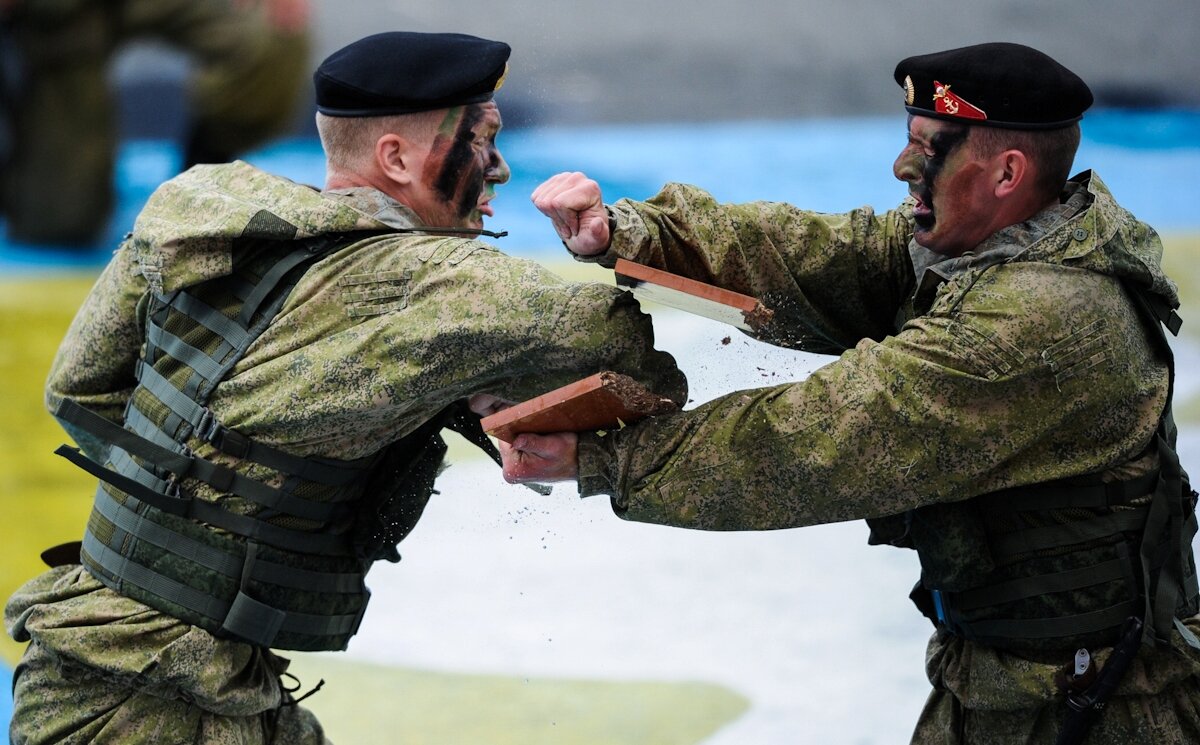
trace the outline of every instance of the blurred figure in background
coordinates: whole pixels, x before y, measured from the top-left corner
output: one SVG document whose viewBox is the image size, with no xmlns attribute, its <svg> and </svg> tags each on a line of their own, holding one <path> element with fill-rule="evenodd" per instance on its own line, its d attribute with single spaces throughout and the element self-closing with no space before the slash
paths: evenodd
<svg viewBox="0 0 1200 745">
<path fill-rule="evenodd" d="M 109 63 L 126 42 L 140 38 L 158 40 L 189 54 L 197 66 L 190 92 L 190 121 L 184 145 L 183 166 L 226 161 L 279 133 L 294 113 L 307 69 L 309 8 L 305 0 L 0 0 L 0 22 L 4 27 L 0 66 L 0 118 L 8 123 L 0 126 L 0 199 L 10 239 L 41 244 L 89 244 L 99 238 L 113 206 L 113 173 L 117 135 L 114 98 L 107 79 Z"/>
</svg>

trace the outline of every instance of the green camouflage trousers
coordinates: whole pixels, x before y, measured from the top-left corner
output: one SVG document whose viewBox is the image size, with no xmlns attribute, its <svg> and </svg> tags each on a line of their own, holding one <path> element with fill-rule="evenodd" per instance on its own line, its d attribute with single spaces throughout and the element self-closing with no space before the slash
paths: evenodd
<svg viewBox="0 0 1200 745">
<path fill-rule="evenodd" d="M 1054 745 L 1067 709 L 1053 677 L 1060 665 L 1034 662 L 939 633 L 931 640 L 927 656 L 927 672 L 933 688 L 911 738 L 914 745 Z M 1085 745 L 1193 745 L 1200 742 L 1200 654 L 1176 634 L 1172 646 L 1141 650 L 1084 740 Z M 1200 616 L 1185 621 L 1193 633 L 1200 628 Z M 1102 665 L 1110 650 L 1099 650 L 1096 659 Z"/>
<path fill-rule="evenodd" d="M 922 745 L 964 745 L 968 743 L 983 745 L 1054 745 L 1066 710 L 1065 704 L 1049 705 L 1041 709 L 1006 711 L 967 711 L 949 691 L 933 691 L 927 702 L 913 735 L 912 743 Z M 1154 696 L 1117 697 L 1109 701 L 1083 742 L 1087 745 L 1193 745 L 1200 742 L 1200 686 L 1194 682 L 1173 687 L 1169 692 Z"/>
<path fill-rule="evenodd" d="M 120 743 L 124 745 L 196 745 L 251 745 L 271 743 L 303 745 L 321 745 L 329 742 L 314 715 L 299 705 L 289 705 L 247 716 L 221 716 L 188 702 L 183 692 L 171 699 L 162 690 L 140 689 L 110 682 L 92 668 L 56 656 L 33 642 L 15 672 L 14 694 L 15 702 L 10 734 L 12 745 L 33 745 L 41 743 Z"/>
<path fill-rule="evenodd" d="M 263 648 L 216 637 L 107 589 L 78 565 L 54 568 L 30 580 L 13 594 L 5 609 L 5 625 L 15 640 L 31 642 L 14 672 L 14 708 L 10 734 L 13 745 L 52 743 L 119 743 L 123 745 L 264 745 L 274 743 L 293 745 L 325 745 L 328 741 L 313 713 L 293 703 L 288 691 L 298 687 L 286 673 L 288 661 Z"/>
</svg>

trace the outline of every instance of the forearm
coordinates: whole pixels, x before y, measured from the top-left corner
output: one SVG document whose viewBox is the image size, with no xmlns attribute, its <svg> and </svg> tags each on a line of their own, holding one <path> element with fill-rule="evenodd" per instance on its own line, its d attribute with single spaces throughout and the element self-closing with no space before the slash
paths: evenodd
<svg viewBox="0 0 1200 745">
<path fill-rule="evenodd" d="M 839 352 L 865 337 L 877 339 L 895 331 L 896 313 L 914 283 L 908 248 L 911 216 L 906 208 L 878 215 L 868 207 L 842 214 L 813 213 L 778 203 L 720 204 L 704 191 L 681 184 L 671 184 L 645 203 L 622 200 L 611 207 L 615 228 L 611 245 L 601 263 L 611 263 L 622 257 L 756 297 L 776 312 L 775 321 L 760 335 L 765 341 L 820 352 Z"/>
<path fill-rule="evenodd" d="M 407 380 L 412 370 L 399 368 L 397 385 L 429 391 L 443 390 L 453 398 L 485 392 L 511 402 L 528 399 L 605 369 L 630 376 L 655 391 L 682 404 L 686 396 L 686 381 L 670 355 L 655 349 L 652 323 L 629 294 L 599 283 L 568 283 L 535 263 L 494 254 L 476 256 L 458 266 L 453 277 L 442 276 L 427 292 L 419 289 L 410 296 L 404 327 L 389 328 L 389 333 L 412 334 L 411 342 L 400 342 L 401 348 L 420 342 L 422 355 L 430 359 L 454 359 L 454 365 L 427 365 L 418 371 L 420 380 Z"/>
<path fill-rule="evenodd" d="M 803 382 L 731 394 L 694 410 L 641 422 L 604 436 L 583 436 L 578 447 L 581 494 L 611 493 L 617 513 L 632 520 L 714 530 L 775 529 L 896 514 L 927 504 L 960 500 L 999 489 L 1097 471 L 1137 455 L 1153 433 L 1154 419 L 1136 412 L 1147 392 L 1128 389 L 1112 394 L 1123 383 L 1114 376 L 1060 389 L 1051 373 L 1031 367 L 996 377 L 965 350 L 894 338 L 883 344 L 866 342 Z M 995 409 L 1019 401 L 1025 414 L 1019 418 L 1000 416 Z M 1085 428 L 1083 423 L 1103 421 L 1103 427 Z"/>
</svg>

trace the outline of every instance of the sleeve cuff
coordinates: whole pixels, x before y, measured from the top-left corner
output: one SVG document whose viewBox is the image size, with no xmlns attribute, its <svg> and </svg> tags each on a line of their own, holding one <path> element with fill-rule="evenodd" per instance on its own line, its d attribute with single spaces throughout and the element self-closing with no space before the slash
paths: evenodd
<svg viewBox="0 0 1200 745">
<path fill-rule="evenodd" d="M 617 496 L 618 478 L 617 460 L 610 449 L 611 438 L 592 432 L 580 433 L 577 447 L 578 471 L 578 487 L 580 497 L 603 495 Z"/>
<path fill-rule="evenodd" d="M 618 221 L 615 213 L 609 205 L 605 205 L 605 209 L 608 216 L 608 223 L 610 234 L 610 244 L 607 250 L 598 254 L 584 256 L 575 253 L 567 246 L 566 241 L 562 241 L 564 247 L 575 261 L 586 263 L 598 264 L 610 268 L 614 266 L 619 255 L 613 251 L 613 245 L 617 232 Z"/>
</svg>

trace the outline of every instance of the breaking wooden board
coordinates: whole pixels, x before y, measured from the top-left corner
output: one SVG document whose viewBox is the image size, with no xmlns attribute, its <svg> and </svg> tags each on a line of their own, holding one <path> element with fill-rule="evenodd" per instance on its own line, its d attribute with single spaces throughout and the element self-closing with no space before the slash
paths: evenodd
<svg viewBox="0 0 1200 745">
<path fill-rule="evenodd" d="M 613 429 L 646 416 L 674 411 L 678 408 L 671 400 L 655 394 L 628 376 L 608 371 L 604 371 L 483 418 L 481 424 L 485 432 L 509 443 L 519 434 L 529 432 L 536 433 L 573 432 Z"/>
<path fill-rule="evenodd" d="M 767 308 L 756 298 L 622 259 L 618 259 L 614 270 L 617 276 L 617 284 L 629 288 L 638 299 L 659 303 L 729 324 L 747 331 L 759 330 L 773 318 L 773 311 Z"/>
</svg>

